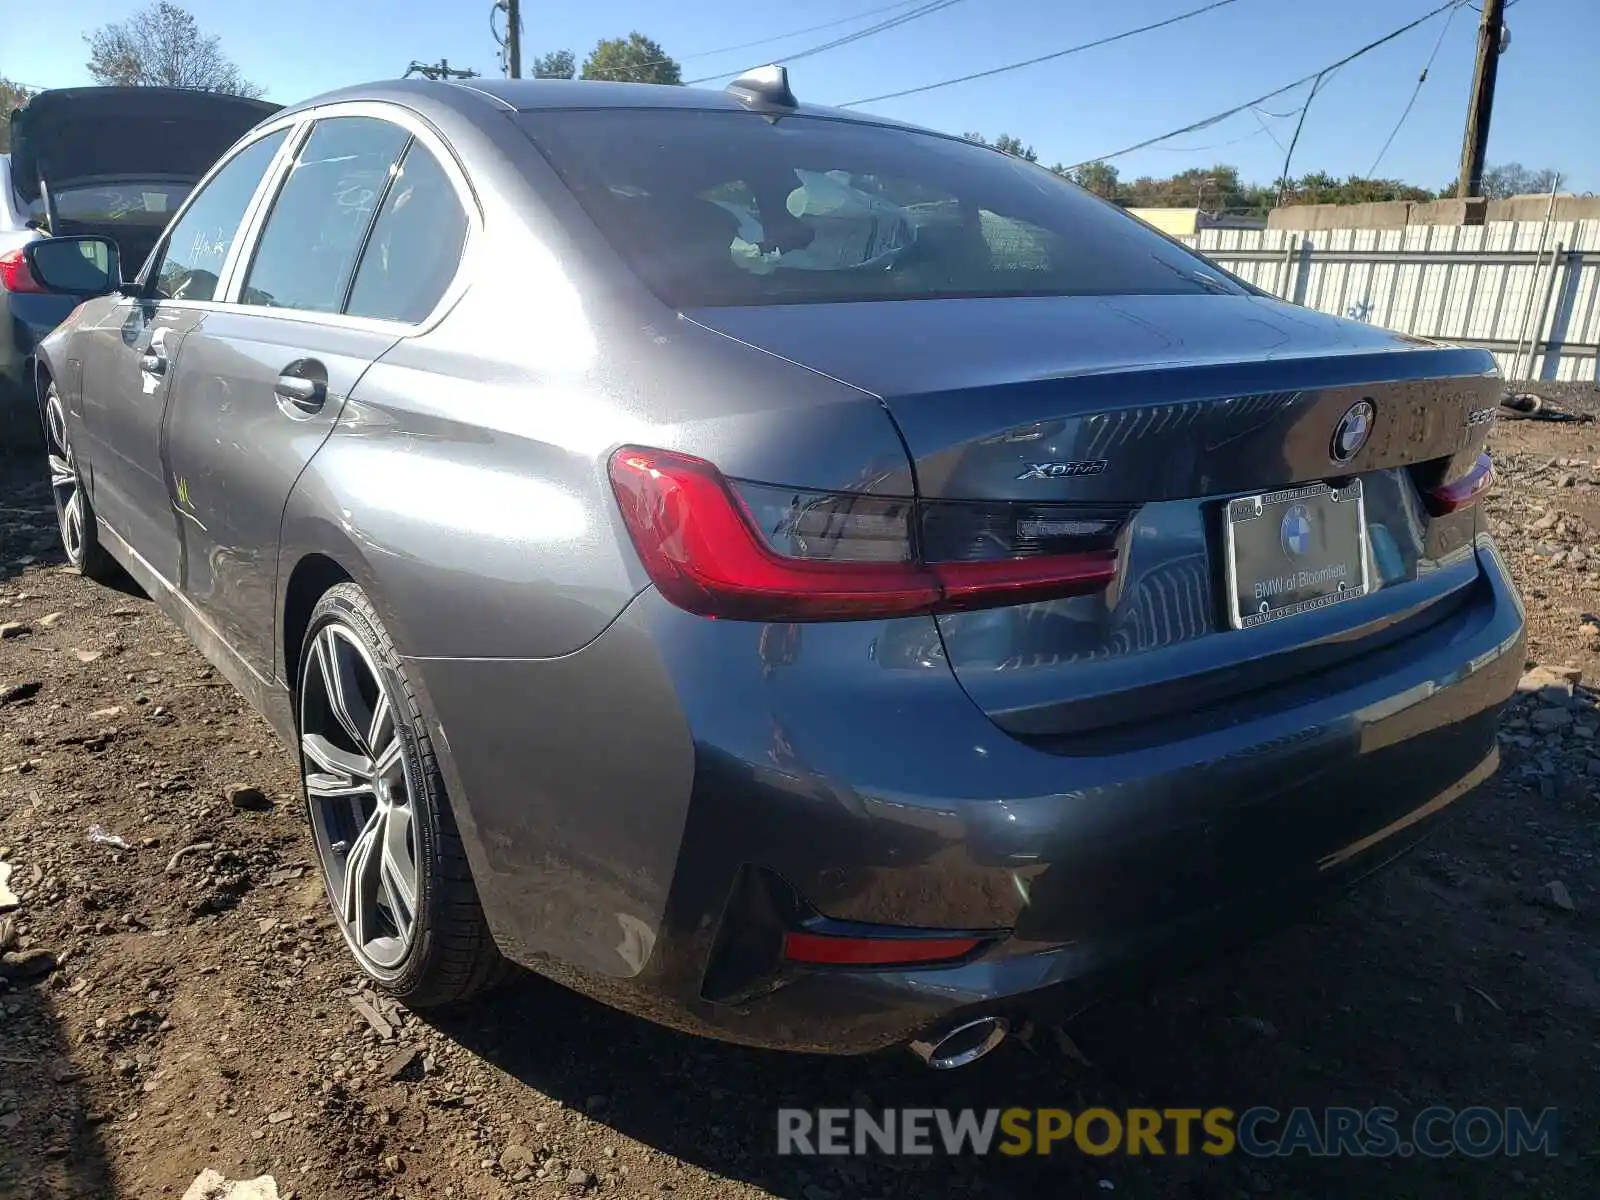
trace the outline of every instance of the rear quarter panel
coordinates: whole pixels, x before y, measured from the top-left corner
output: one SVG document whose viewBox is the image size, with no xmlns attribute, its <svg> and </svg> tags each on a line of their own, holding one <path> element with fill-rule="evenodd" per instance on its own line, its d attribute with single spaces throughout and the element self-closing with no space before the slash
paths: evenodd
<svg viewBox="0 0 1600 1200">
<path fill-rule="evenodd" d="M 405 658 L 430 730 L 491 929 L 504 950 L 525 963 L 548 957 L 604 976 L 629 976 L 642 969 L 664 921 L 696 757 L 687 727 L 651 646 L 634 638 L 602 656 L 576 653 L 593 643 L 646 587 L 606 477 L 614 447 L 634 441 L 694 453 L 759 477 L 806 471 L 827 486 L 857 485 L 906 468 L 892 424 L 873 399 L 670 316 L 609 338 L 567 329 L 542 365 L 503 354 L 514 345 L 527 349 L 542 338 L 467 334 L 453 345 L 442 330 L 397 346 L 366 373 L 288 501 L 278 575 L 280 609 L 296 567 L 307 555 L 329 557 L 370 592 Z M 574 347 L 595 346 L 593 357 L 568 361 Z M 639 716 L 641 689 L 659 700 Z"/>
<path fill-rule="evenodd" d="M 568 653 L 595 637 L 647 583 L 620 524 L 606 473 L 609 456 L 619 445 L 638 443 L 705 456 L 731 476 L 827 488 L 908 491 L 908 459 L 893 423 L 876 397 L 687 321 L 655 300 L 613 256 L 521 131 L 491 121 L 487 129 L 446 130 L 469 163 L 484 222 L 467 247 L 467 289 L 440 323 L 394 344 L 361 378 L 332 434 L 295 488 L 284 526 L 284 567 L 334 538 L 365 560 L 408 656 L 542 658 Z"/>
</svg>

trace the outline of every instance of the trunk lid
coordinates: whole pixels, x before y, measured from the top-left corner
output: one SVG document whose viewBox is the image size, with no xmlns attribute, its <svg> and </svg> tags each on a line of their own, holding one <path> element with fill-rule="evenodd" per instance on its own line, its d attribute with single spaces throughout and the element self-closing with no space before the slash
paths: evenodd
<svg viewBox="0 0 1600 1200">
<path fill-rule="evenodd" d="M 233 143 L 281 106 L 259 100 L 187 89 L 139 87 L 89 87 L 40 92 L 11 114 L 12 189 L 26 205 L 47 204 L 50 230 L 53 235 L 98 235 L 112 238 L 130 272 L 144 260 L 188 192 Z"/>
<path fill-rule="evenodd" d="M 714 330 L 878 395 L 899 426 L 913 465 L 916 494 L 924 501 L 989 502 L 985 532 L 994 530 L 993 502 L 1119 514 L 1118 578 L 1104 593 L 938 617 L 943 652 L 968 694 L 1005 730 L 1082 752 L 1084 734 L 1138 738 L 1203 705 L 1213 720 L 1227 720 L 1243 704 L 1444 618 L 1447 603 L 1476 579 L 1473 510 L 1430 517 L 1422 489 L 1460 474 L 1476 459 L 1500 394 L 1491 356 L 1484 352 L 1429 343 L 1253 295 L 996 298 L 698 309 L 689 316 Z M 1248 565 L 1234 566 L 1229 502 L 1330 482 L 1340 488 L 1360 481 L 1362 516 L 1345 543 L 1361 545 L 1363 591 L 1240 629 L 1229 597 L 1249 596 Z M 1296 495 L 1269 497 L 1252 564 L 1277 554 L 1279 514 L 1348 519 L 1326 496 Z M 1337 437 L 1365 441 L 1341 462 Z"/>
<path fill-rule="evenodd" d="M 939 300 L 700 309 L 691 317 L 714 330 L 882 397 L 905 437 L 923 497 L 1155 502 L 1320 479 L 1334 472 L 1327 443 L 1346 406 L 1345 390 L 1381 385 L 1385 394 L 1368 445 L 1343 473 L 1407 465 L 1453 454 L 1468 441 L 1467 413 L 1499 402 L 1492 358 L 1482 351 L 1442 346 L 1258 297 L 1206 295 Z M 1028 464 L 1104 460 L 1104 469 L 1092 475 L 1018 479 Z"/>
<path fill-rule="evenodd" d="M 54 190 L 90 182 L 117 179 L 197 181 L 231 144 L 281 106 L 266 101 L 189 89 L 142 87 L 87 87 L 41 91 L 10 115 L 14 190 L 29 204 L 40 200 L 40 177 Z"/>
</svg>

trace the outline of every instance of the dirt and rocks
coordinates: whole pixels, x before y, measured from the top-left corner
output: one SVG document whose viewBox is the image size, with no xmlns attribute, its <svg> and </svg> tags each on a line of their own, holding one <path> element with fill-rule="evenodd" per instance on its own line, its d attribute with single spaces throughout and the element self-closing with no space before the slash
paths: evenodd
<svg viewBox="0 0 1600 1200">
<path fill-rule="evenodd" d="M 747 1051 L 670 1034 L 528 977 L 463 1012 L 414 1016 L 361 986 L 326 912 L 290 761 L 263 724 L 145 598 L 91 585 L 62 568 L 47 494 L 32 465 L 0 464 L 0 1198 L 181 1197 L 210 1168 L 232 1181 L 270 1176 L 280 1198 L 714 1197 L 1126 1196 L 1183 1198 L 1401 1196 L 1425 1199 L 1600 1196 L 1600 711 L 1600 426 L 1515 422 L 1493 433 L 1501 478 L 1488 510 L 1528 603 L 1530 676 L 1503 724 L 1504 771 L 1426 846 L 1318 914 L 1197 973 L 1076 1020 L 1068 1038 L 1041 1035 L 957 1074 L 935 1075 L 902 1055 L 835 1061 Z M 1436 1159 L 1091 1157 L 1070 1149 L 1045 1159 L 795 1158 L 775 1154 L 777 1107 L 1245 1106 L 1386 1105 L 1411 1114 L 1430 1104 L 1560 1109 L 1558 1156 Z"/>
</svg>

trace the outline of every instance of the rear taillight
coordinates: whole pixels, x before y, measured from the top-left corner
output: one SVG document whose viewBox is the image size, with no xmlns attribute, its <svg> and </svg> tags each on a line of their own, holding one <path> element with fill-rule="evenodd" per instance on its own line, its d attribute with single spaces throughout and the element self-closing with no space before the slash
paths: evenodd
<svg viewBox="0 0 1600 1200">
<path fill-rule="evenodd" d="M 1444 516 L 1470 506 L 1494 484 L 1495 476 L 1490 455 L 1486 453 L 1480 455 L 1470 470 L 1457 480 L 1428 489 L 1423 494 L 1425 506 L 1432 516 Z"/>
<path fill-rule="evenodd" d="M 18 248 L 0 254 L 0 288 L 13 293 L 42 293 L 46 290 L 38 284 L 29 271 L 22 248 Z"/>
<path fill-rule="evenodd" d="M 1101 590 L 1113 580 L 1118 566 L 1114 538 L 1128 512 L 1033 505 L 918 503 L 912 499 L 814 491 L 729 480 L 705 460 L 662 450 L 626 447 L 612 455 L 610 475 L 629 534 L 654 585 L 671 603 L 699 615 L 758 621 L 795 621 L 870 618 L 983 608 L 1061 598 Z"/>
</svg>

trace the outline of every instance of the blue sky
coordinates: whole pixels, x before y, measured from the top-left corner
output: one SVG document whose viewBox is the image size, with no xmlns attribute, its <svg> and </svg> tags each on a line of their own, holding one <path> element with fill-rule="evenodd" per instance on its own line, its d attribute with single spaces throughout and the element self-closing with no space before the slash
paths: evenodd
<svg viewBox="0 0 1600 1200">
<path fill-rule="evenodd" d="M 1441 0 L 1239 0 L 1223 8 L 1134 39 L 997 76 L 868 107 L 872 111 L 952 131 L 1012 132 L 1033 145 L 1045 163 L 1094 158 L 1238 104 L 1308 74 L 1428 10 Z M 339 85 L 399 75 L 414 58 L 497 72 L 486 0 L 186 0 L 205 30 L 221 36 L 226 52 L 277 101 L 291 102 Z M 898 90 L 1049 52 L 1197 8 L 1203 0 L 963 0 L 945 10 L 793 65 L 791 81 L 802 98 L 835 104 Z M 1513 43 L 1502 59 L 1489 159 L 1561 168 L 1571 191 L 1600 191 L 1600 87 L 1600 0 L 1515 0 L 1508 14 Z M 531 52 L 570 47 L 581 59 L 597 40 L 639 29 L 683 62 L 686 79 L 773 60 L 881 20 L 882 15 L 728 54 L 702 53 L 886 6 L 889 0 L 812 0 L 802 5 L 756 5 L 744 0 L 589 0 L 577 5 L 524 0 L 525 40 Z M 1338 176 L 1367 172 L 1398 117 L 1445 23 L 1440 17 L 1339 71 L 1317 96 L 1295 153 L 1294 174 L 1320 168 Z M 1454 176 L 1468 94 L 1478 13 L 1466 7 L 1455 14 L 1414 109 L 1378 171 L 1434 188 Z M 1115 160 L 1125 178 L 1223 162 L 1237 164 L 1249 181 L 1276 177 L 1295 122 L 1292 113 L 1306 97 L 1303 88 L 1212 127 Z M 139 0 L 59 0 L 41 11 L 31 34 L 0 42 L 0 75 L 50 87 L 88 83 L 82 33 L 135 11 Z"/>
</svg>

